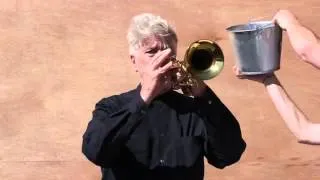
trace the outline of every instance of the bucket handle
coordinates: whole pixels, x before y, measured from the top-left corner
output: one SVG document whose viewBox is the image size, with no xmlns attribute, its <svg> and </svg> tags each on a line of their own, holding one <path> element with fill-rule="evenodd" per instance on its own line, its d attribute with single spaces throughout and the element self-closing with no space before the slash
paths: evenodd
<svg viewBox="0 0 320 180">
<path fill-rule="evenodd" d="M 249 22 L 260 21 L 268 17 L 269 16 L 261 16 L 253 19 L 249 19 Z"/>
<path fill-rule="evenodd" d="M 250 24 L 255 22 L 258 21 L 267 20 L 265 19 L 269 16 L 260 16 L 256 18 L 250 18 L 248 22 Z M 261 25 L 257 25 L 256 23 L 256 34 L 260 34 L 263 30 L 265 27 L 269 26 L 269 24 Z"/>
</svg>

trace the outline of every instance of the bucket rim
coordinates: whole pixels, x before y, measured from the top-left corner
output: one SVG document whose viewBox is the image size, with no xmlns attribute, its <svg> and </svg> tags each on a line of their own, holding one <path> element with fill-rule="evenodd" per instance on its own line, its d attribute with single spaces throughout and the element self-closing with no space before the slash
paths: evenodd
<svg viewBox="0 0 320 180">
<path fill-rule="evenodd" d="M 237 30 L 236 28 L 239 27 L 243 26 L 252 25 L 263 24 L 263 28 L 261 28 L 261 29 L 264 29 L 274 27 L 277 25 L 271 21 L 265 20 L 263 21 L 251 21 L 248 23 L 237 24 L 235 25 L 230 26 L 227 28 L 225 29 L 229 32 L 235 33 L 248 32 L 252 32 L 258 30 L 259 30 L 260 28 L 250 29 Z"/>
</svg>

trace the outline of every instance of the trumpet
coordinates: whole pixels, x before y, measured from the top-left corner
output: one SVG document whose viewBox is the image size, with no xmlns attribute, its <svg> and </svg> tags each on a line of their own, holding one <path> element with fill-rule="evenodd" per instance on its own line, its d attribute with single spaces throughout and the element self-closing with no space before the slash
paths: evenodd
<svg viewBox="0 0 320 180">
<path fill-rule="evenodd" d="M 172 56 L 170 59 L 174 65 L 178 67 L 177 73 L 173 75 L 174 80 L 174 84 L 173 89 L 177 90 L 183 87 L 188 87 L 197 86 L 197 80 L 208 80 L 213 78 L 217 76 L 222 70 L 224 66 L 224 55 L 219 45 L 214 42 L 209 40 L 202 39 L 194 42 L 190 44 L 185 53 L 183 61 L 181 61 Z"/>
</svg>

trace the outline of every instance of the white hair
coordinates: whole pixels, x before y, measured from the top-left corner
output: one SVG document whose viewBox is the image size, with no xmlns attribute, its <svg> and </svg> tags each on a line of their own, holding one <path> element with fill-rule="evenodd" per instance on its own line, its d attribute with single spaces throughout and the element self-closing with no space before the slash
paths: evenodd
<svg viewBox="0 0 320 180">
<path fill-rule="evenodd" d="M 143 13 L 133 17 L 130 24 L 127 35 L 127 38 L 129 46 L 129 53 L 132 54 L 139 48 L 141 47 L 141 44 L 144 39 L 150 37 L 154 35 L 161 37 L 163 42 L 166 47 L 170 47 L 171 44 L 177 42 L 177 36 L 172 26 L 170 26 L 166 20 L 159 16 L 149 13 Z"/>
</svg>

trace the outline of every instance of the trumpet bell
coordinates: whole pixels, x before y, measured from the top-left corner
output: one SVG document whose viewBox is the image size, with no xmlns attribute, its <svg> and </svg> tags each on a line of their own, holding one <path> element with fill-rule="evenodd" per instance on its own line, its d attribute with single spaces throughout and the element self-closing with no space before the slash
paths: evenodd
<svg viewBox="0 0 320 180">
<path fill-rule="evenodd" d="M 185 54 L 184 62 L 188 72 L 189 72 L 193 75 L 192 76 L 201 80 L 208 80 L 213 78 L 217 76 L 222 70 L 224 66 L 224 56 L 222 50 L 217 44 L 212 41 L 208 40 L 199 40 L 194 42 L 188 47 L 188 48 Z"/>
<path fill-rule="evenodd" d="M 179 89 L 183 87 L 190 87 L 199 85 L 197 80 L 208 80 L 213 78 L 219 74 L 222 70 L 224 66 L 224 56 L 222 51 L 220 47 L 215 43 L 209 40 L 200 40 L 193 42 L 187 49 L 183 61 L 179 61 L 179 60 L 175 58 L 171 58 L 174 64 L 178 66 L 178 72 L 173 75 L 174 81 L 173 89 Z"/>
</svg>

